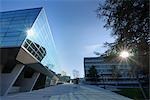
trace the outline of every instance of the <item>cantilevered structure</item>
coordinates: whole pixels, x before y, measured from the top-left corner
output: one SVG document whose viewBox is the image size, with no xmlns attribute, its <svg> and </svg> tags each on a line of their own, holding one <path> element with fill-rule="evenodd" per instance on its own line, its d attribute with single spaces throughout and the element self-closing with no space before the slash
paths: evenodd
<svg viewBox="0 0 150 100">
<path fill-rule="evenodd" d="M 52 35 L 45 12 L 43 8 L 33 8 L 31 9 L 27 9 L 11 11 L 0 12 L 0 80 L 0 91 L 1 89 L 0 95 L 6 95 L 10 93 L 31 91 L 35 89 L 44 88 L 45 86 L 52 85 L 56 84 L 56 83 L 58 79 L 56 75 L 46 66 L 51 65 L 55 67 L 58 65 L 56 59 L 55 47 Z M 47 82 L 47 81 L 51 81 L 52 82 Z"/>
</svg>

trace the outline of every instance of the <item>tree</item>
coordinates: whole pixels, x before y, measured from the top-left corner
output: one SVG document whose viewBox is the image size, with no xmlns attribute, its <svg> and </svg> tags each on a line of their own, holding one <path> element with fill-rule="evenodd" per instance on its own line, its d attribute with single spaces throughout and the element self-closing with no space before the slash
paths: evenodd
<svg viewBox="0 0 150 100">
<path fill-rule="evenodd" d="M 89 75 L 88 73 L 88 77 L 89 77 L 91 81 L 96 82 L 97 82 L 99 76 L 96 68 L 94 67 L 96 66 L 91 66 L 89 70 L 88 71 Z"/>
<path fill-rule="evenodd" d="M 66 76 L 67 75 L 65 71 L 61 71 L 61 75 L 64 76 Z"/>
<path fill-rule="evenodd" d="M 79 71 L 74 69 L 73 71 L 73 75 L 74 79 L 79 78 Z"/>
<path fill-rule="evenodd" d="M 148 80 L 149 72 L 149 57 L 150 53 L 149 49 L 150 45 L 149 23 L 149 0 L 106 0 L 101 6 L 101 3 L 99 7 L 97 10 L 97 14 L 99 18 L 104 18 L 104 19 L 106 22 L 104 26 L 104 27 L 108 29 L 112 29 L 112 36 L 115 36 L 116 38 L 115 42 L 113 43 L 106 43 L 110 48 L 108 49 L 112 52 L 121 50 L 119 49 L 121 48 L 131 50 L 134 52 L 135 56 L 133 61 L 137 61 L 135 63 L 138 67 L 137 66 L 137 71 L 142 70 L 142 72 L 146 77 Z M 149 84 L 149 81 L 146 82 Z"/>
<path fill-rule="evenodd" d="M 75 84 L 79 84 L 79 71 L 74 69 L 73 72 L 74 82 Z"/>
<path fill-rule="evenodd" d="M 120 69 L 119 71 L 118 66 L 113 65 L 112 68 L 112 78 L 116 81 L 118 82 L 118 78 L 120 77 Z M 116 85 L 117 85 L 117 84 L 116 83 Z"/>
<path fill-rule="evenodd" d="M 114 50 L 114 49 L 119 51 L 120 48 L 132 49 L 137 58 L 136 59 L 139 64 L 138 64 L 141 69 L 142 67 L 144 71 L 145 69 L 145 74 L 147 74 L 150 72 L 148 71 L 147 71 L 149 67 L 149 48 L 150 44 L 149 25 L 149 0 L 106 0 L 104 4 L 100 5 L 98 9 L 97 10 L 97 14 L 99 18 L 103 18 L 106 22 L 104 26 L 104 27 L 108 29 L 112 29 L 112 35 L 116 37 L 116 39 L 114 43 L 105 43 L 111 48 L 108 50 Z"/>
</svg>

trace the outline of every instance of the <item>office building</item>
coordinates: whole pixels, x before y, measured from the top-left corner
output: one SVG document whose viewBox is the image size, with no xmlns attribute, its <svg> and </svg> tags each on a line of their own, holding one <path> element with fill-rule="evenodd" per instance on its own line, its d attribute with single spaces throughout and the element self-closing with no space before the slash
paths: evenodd
<svg viewBox="0 0 150 100">
<path fill-rule="evenodd" d="M 112 62 L 106 62 L 103 57 L 86 57 L 88 58 L 84 58 L 84 67 L 85 77 L 86 83 L 92 84 L 107 85 L 122 87 L 134 87 L 138 86 L 138 83 L 134 73 L 132 72 L 131 72 L 133 67 L 135 66 L 126 63 Z M 99 76 L 97 80 L 96 81 L 98 82 L 92 81 L 91 82 L 92 78 L 89 75 L 89 71 L 92 66 L 95 66 L 95 68 L 97 71 L 98 76 Z"/>
<path fill-rule="evenodd" d="M 57 57 L 53 38 L 49 24 L 46 16 L 45 11 L 43 8 L 33 8 L 31 9 L 27 9 L 11 11 L 0 12 L 0 65 L 0 79 L 1 77 L 0 86 L 1 91 L 0 94 L 2 95 L 6 95 L 10 93 L 31 91 L 37 89 L 43 88 L 46 86 L 48 86 L 47 81 L 52 80 L 50 79 L 56 80 L 55 83 L 58 79 L 56 75 L 50 70 L 51 66 L 53 66 L 53 70 L 58 67 Z"/>
</svg>

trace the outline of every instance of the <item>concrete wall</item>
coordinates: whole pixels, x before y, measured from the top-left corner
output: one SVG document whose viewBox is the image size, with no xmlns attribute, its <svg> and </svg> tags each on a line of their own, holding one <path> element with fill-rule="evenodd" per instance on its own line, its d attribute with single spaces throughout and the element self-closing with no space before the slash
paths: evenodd
<svg viewBox="0 0 150 100">
<path fill-rule="evenodd" d="M 10 93 L 19 92 L 25 92 L 32 91 L 32 90 L 36 83 L 40 75 L 40 73 L 34 70 L 34 72 L 32 76 L 32 77 L 27 78 L 23 76 L 25 75 L 23 74 L 29 74 L 24 72 L 27 72 L 24 70 L 28 70 L 29 68 L 22 64 L 16 64 L 16 66 L 14 66 L 13 70 L 9 73 L 2 73 L 1 68 L 2 68 L 2 64 L 0 67 L 0 80 L 1 78 L 0 88 L 1 90 L 0 95 L 4 95 L 5 96 Z"/>
<path fill-rule="evenodd" d="M 11 73 L 2 73 L 1 77 L 2 79 L 2 81 L 1 88 L 2 86 L 1 91 L 1 95 L 7 95 L 10 90 L 18 77 L 21 72 L 25 66 L 21 64 L 17 64 L 13 69 Z"/>
<path fill-rule="evenodd" d="M 46 77 L 48 76 L 52 76 L 54 75 L 39 62 L 37 63 L 34 58 L 27 53 L 29 52 L 25 52 L 22 48 L 20 52 L 20 48 L 7 48 L 5 49 L 0 49 L 1 52 L 0 53 L 1 58 L 4 58 L 1 60 L 0 58 L 0 95 L 8 95 L 9 93 L 20 92 L 24 92 L 31 91 L 34 89 L 38 89 L 43 88 L 45 87 Z M 30 74 L 31 76 L 32 77 L 25 77 L 25 73 L 26 75 Z M 31 69 L 32 69 L 31 73 L 28 71 Z M 31 63 L 35 63 L 33 65 L 33 67 Z M 17 55 L 18 51 L 19 53 L 18 55 Z M 30 66 L 28 65 L 31 64 Z M 17 60 L 16 58 L 17 57 Z"/>
<path fill-rule="evenodd" d="M 35 72 L 31 78 L 24 78 L 21 83 L 20 86 L 21 86 L 20 91 L 26 92 L 27 91 L 32 91 L 33 88 L 40 74 L 39 72 Z"/>
</svg>

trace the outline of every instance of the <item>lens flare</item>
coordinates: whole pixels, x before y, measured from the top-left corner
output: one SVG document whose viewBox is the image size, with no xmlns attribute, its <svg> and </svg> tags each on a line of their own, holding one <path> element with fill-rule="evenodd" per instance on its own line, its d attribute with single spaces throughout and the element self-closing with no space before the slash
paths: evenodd
<svg viewBox="0 0 150 100">
<path fill-rule="evenodd" d="M 124 58 L 128 58 L 130 55 L 128 51 L 123 51 L 121 52 L 120 53 L 120 57 Z"/>
<path fill-rule="evenodd" d="M 32 29 L 28 29 L 27 32 L 28 35 L 31 36 L 34 34 L 33 30 Z"/>
</svg>

